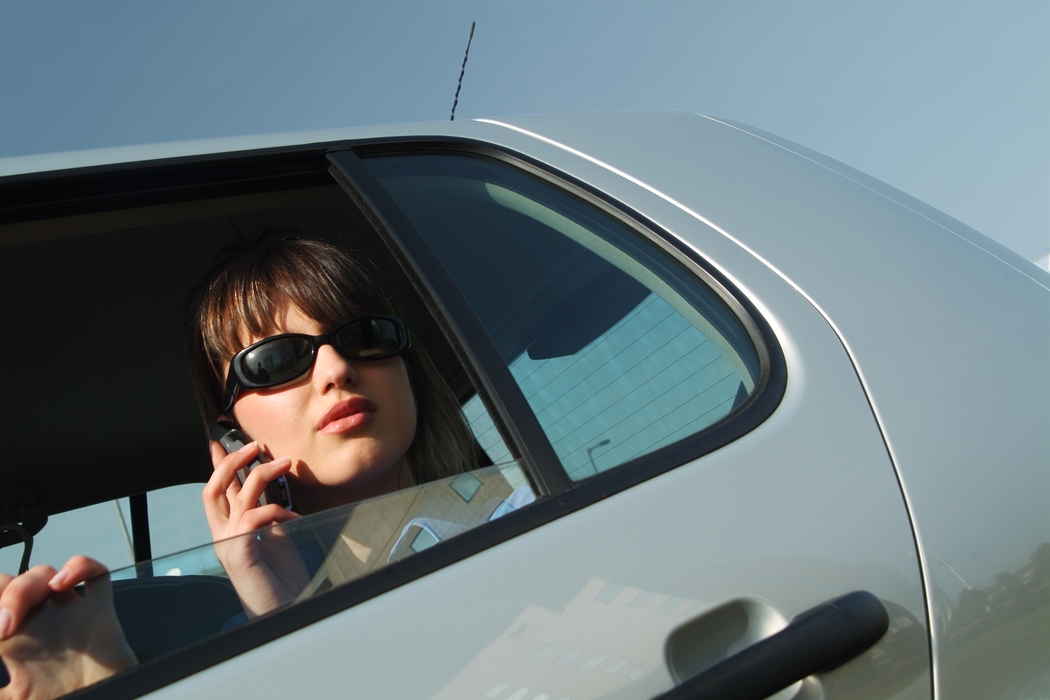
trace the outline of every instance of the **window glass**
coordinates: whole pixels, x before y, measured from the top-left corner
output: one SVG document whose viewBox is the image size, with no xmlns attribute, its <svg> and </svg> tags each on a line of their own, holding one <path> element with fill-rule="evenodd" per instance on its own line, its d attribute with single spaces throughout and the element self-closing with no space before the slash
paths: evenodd
<svg viewBox="0 0 1050 700">
<path fill-rule="evenodd" d="M 378 157 L 364 161 L 431 245 L 484 324 L 548 436 L 568 475 L 578 481 L 701 431 L 726 417 L 753 392 L 759 368 L 756 352 L 741 325 L 716 294 L 618 220 L 540 180 L 495 161 L 465 156 L 430 155 Z M 480 444 L 488 450 L 498 437 L 484 420 L 471 422 Z M 470 416 L 480 403 L 476 397 L 464 407 Z"/>
<path fill-rule="evenodd" d="M 462 408 L 466 419 L 478 443 L 493 464 L 498 464 L 511 461 L 513 457 L 479 396 L 475 395 L 464 404 Z"/>
<path fill-rule="evenodd" d="M 248 618 L 239 600 L 234 583 L 220 566 L 200 567 L 187 562 L 217 562 L 227 556 L 245 555 L 272 570 L 274 579 L 288 587 L 289 597 L 285 604 L 295 603 L 417 553 L 531 503 L 535 498 L 522 469 L 514 462 L 487 467 L 301 518 L 240 536 L 152 560 L 153 576 L 142 577 L 143 566 L 132 566 L 114 571 L 114 603 L 119 620 L 133 650 L 142 660 L 159 656 L 246 622 Z"/>
</svg>

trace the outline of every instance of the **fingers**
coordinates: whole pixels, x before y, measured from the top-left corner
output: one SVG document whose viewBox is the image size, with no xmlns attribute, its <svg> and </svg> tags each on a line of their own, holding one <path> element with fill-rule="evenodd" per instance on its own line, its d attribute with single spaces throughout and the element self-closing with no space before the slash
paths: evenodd
<svg viewBox="0 0 1050 700">
<path fill-rule="evenodd" d="M 82 555 L 74 555 L 50 580 L 48 585 L 52 592 L 58 595 L 73 595 L 71 592 L 75 586 L 84 583 L 84 600 L 91 607 L 104 609 L 112 604 L 111 583 L 107 568 L 98 561 Z"/>
<path fill-rule="evenodd" d="M 57 573 L 53 567 L 46 565 L 37 565 L 8 583 L 0 594 L 0 639 L 7 639 L 16 631 L 28 612 L 35 606 L 44 601 L 52 591 L 48 584 Z"/>
<path fill-rule="evenodd" d="M 252 442 L 236 452 L 227 455 L 218 443 L 213 442 L 210 446 L 214 472 L 202 492 L 202 499 L 213 540 L 218 541 L 277 522 L 284 522 L 290 519 L 284 509 L 259 508 L 258 502 L 268 483 L 288 473 L 291 468 L 291 460 L 287 457 L 260 464 L 253 469 L 242 485 L 236 475 L 237 471 L 247 467 L 259 454 L 258 443 Z"/>
<path fill-rule="evenodd" d="M 299 514 L 287 510 L 278 504 L 270 504 L 258 507 L 246 512 L 240 521 L 242 533 L 259 529 L 273 524 L 286 522 L 300 518 Z"/>
<path fill-rule="evenodd" d="M 78 584 L 108 573 L 108 569 L 98 561 L 82 555 L 74 555 L 50 580 L 48 585 L 51 590 L 57 592 L 70 590 Z"/>
<path fill-rule="evenodd" d="M 214 440 L 209 440 L 209 450 L 213 465 L 213 470 L 218 470 L 221 462 L 227 455 L 227 453 L 220 443 Z"/>
<path fill-rule="evenodd" d="M 288 473 L 291 467 L 291 461 L 289 457 L 282 457 L 270 462 L 262 463 L 253 469 L 243 484 L 239 485 L 237 492 L 232 494 L 228 491 L 230 507 L 230 521 L 241 519 L 246 512 L 256 508 L 260 498 L 268 483 Z"/>
<path fill-rule="evenodd" d="M 221 493 L 226 491 L 230 484 L 236 480 L 235 475 L 236 471 L 250 463 L 259 453 L 258 443 L 254 441 L 247 444 L 236 452 L 226 454 L 219 442 L 211 441 L 209 445 L 213 463 L 214 472 L 208 483 L 210 485 L 215 484 L 217 492 Z"/>
<path fill-rule="evenodd" d="M 240 488 L 235 475 L 236 471 L 250 463 L 258 453 L 258 446 L 256 442 L 249 443 L 236 452 L 227 455 L 219 443 L 212 440 L 210 447 L 214 470 L 202 492 L 202 499 L 207 519 L 215 536 L 217 527 L 222 529 L 230 515 L 231 488 L 233 498 Z"/>
</svg>

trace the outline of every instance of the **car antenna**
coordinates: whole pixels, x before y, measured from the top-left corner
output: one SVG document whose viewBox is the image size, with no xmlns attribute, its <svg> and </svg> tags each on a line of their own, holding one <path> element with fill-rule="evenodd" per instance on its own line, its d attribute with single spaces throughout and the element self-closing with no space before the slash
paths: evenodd
<svg viewBox="0 0 1050 700">
<path fill-rule="evenodd" d="M 465 68 L 468 58 L 470 45 L 471 43 L 476 23 L 472 21 L 468 37 L 468 40 L 461 69 L 453 104 L 451 111 L 450 121 L 454 121 L 455 112 L 465 72 Z"/>
</svg>

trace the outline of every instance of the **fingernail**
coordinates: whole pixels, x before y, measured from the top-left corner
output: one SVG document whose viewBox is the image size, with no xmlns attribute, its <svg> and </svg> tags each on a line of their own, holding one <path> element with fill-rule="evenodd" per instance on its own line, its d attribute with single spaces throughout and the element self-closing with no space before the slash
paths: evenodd
<svg viewBox="0 0 1050 700">
<path fill-rule="evenodd" d="M 49 587 L 53 588 L 57 588 L 63 585 L 67 580 L 70 575 L 70 571 L 66 568 L 62 568 L 49 582 Z"/>
<path fill-rule="evenodd" d="M 278 466 L 286 463 L 290 463 L 291 459 L 289 456 L 284 456 L 273 460 L 273 464 Z"/>
<path fill-rule="evenodd" d="M 8 639 L 13 631 L 13 615 L 8 609 L 0 609 L 0 639 Z"/>
<path fill-rule="evenodd" d="M 256 441 L 253 441 L 248 443 L 238 450 L 238 452 L 245 452 L 252 448 L 256 445 Z"/>
</svg>

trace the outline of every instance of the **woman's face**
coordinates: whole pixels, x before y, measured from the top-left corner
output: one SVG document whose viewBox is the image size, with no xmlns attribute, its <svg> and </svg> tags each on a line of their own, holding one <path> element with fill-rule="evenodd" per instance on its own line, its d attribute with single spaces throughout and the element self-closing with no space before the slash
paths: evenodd
<svg viewBox="0 0 1050 700">
<path fill-rule="evenodd" d="M 416 433 L 417 408 L 404 361 L 401 356 L 373 362 L 347 361 L 330 344 L 319 347 L 313 368 L 298 380 L 273 388 L 242 391 L 231 411 L 241 429 L 273 458 L 288 456 L 293 460 L 290 477 L 293 500 L 300 511 L 313 512 L 389 492 L 412 483 L 403 459 Z M 288 303 L 276 320 L 281 333 L 320 334 L 330 330 Z M 262 338 L 248 338 L 248 345 Z"/>
</svg>

